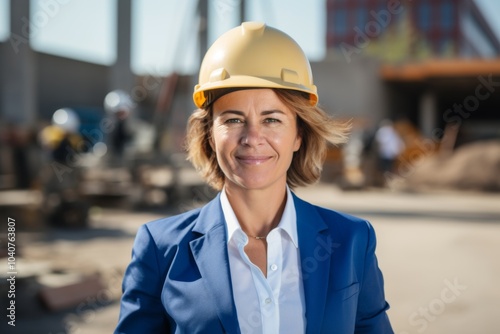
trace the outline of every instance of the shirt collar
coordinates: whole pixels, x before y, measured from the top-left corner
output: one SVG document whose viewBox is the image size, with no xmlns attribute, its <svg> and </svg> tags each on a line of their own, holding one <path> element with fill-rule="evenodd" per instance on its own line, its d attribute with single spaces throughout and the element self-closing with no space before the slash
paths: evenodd
<svg viewBox="0 0 500 334">
<path fill-rule="evenodd" d="M 297 230 L 296 215 L 293 197 L 288 185 L 286 187 L 287 198 L 285 207 L 280 221 L 277 227 L 281 229 L 287 233 L 292 241 L 295 247 L 298 248 L 298 235 Z M 227 197 L 227 195 L 224 188 L 221 192 L 220 199 L 223 212 L 226 223 L 227 233 L 227 243 L 231 240 L 235 232 L 238 230 L 242 231 L 239 223 Z"/>
</svg>

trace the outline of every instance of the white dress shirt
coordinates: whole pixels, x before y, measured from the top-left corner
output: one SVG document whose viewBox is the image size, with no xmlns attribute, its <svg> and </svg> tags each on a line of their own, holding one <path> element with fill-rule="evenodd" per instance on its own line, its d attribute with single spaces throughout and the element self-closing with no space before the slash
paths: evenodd
<svg viewBox="0 0 500 334">
<path fill-rule="evenodd" d="M 283 333 L 305 333 L 306 324 L 304 295 L 300 267 L 295 207 L 291 193 L 287 186 L 287 199 L 283 214 L 278 226 L 269 233 L 266 239 L 268 245 L 267 252 L 267 279 L 257 266 L 251 262 L 243 248 L 248 244 L 248 237 L 241 228 L 224 190 L 221 193 L 220 199 L 227 226 L 228 246 L 228 251 L 233 293 L 240 328 L 243 334 L 252 333 L 272 334 Z"/>
</svg>

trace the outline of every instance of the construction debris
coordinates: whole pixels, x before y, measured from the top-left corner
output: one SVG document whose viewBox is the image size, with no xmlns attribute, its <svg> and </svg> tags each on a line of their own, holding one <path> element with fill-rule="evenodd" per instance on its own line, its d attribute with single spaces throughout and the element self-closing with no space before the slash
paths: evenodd
<svg viewBox="0 0 500 334">
<path fill-rule="evenodd" d="M 450 154 L 434 154 L 423 157 L 419 162 L 414 164 L 413 169 L 407 173 L 404 186 L 411 189 L 424 187 L 429 188 L 439 188 L 465 190 L 487 191 L 494 192 L 500 191 L 500 140 L 492 140 L 490 141 L 480 141 L 465 145 L 460 147 Z"/>
<path fill-rule="evenodd" d="M 55 274 L 53 275 L 40 278 L 40 283 L 43 285 L 39 292 L 39 296 L 43 304 L 51 311 L 58 311 L 63 310 L 77 306 L 88 301 L 88 300 L 97 298 L 101 292 L 106 290 L 99 275 L 76 277 L 70 274 Z"/>
</svg>

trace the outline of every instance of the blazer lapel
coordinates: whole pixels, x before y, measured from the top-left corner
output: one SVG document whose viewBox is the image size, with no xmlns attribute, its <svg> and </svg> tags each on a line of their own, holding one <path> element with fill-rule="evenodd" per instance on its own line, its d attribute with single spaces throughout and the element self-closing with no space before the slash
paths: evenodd
<svg viewBox="0 0 500 334">
<path fill-rule="evenodd" d="M 313 206 L 301 200 L 294 195 L 294 200 L 297 216 L 297 225 L 302 272 L 306 311 L 306 318 L 307 322 L 306 329 L 306 333 L 319 333 L 321 330 L 324 314 L 330 270 L 330 258 L 334 246 L 331 239 L 327 233 L 321 233 L 328 229 L 322 218 L 316 211 Z"/>
<path fill-rule="evenodd" d="M 219 195 L 204 207 L 201 211 L 193 231 L 200 233 L 200 237 L 190 242 L 191 250 L 205 284 L 207 290 L 212 296 L 217 309 L 217 313 L 222 324 L 226 332 L 231 333 L 240 333 L 236 310 L 233 297 L 226 240 L 226 230 L 223 213 L 220 204 Z"/>
</svg>

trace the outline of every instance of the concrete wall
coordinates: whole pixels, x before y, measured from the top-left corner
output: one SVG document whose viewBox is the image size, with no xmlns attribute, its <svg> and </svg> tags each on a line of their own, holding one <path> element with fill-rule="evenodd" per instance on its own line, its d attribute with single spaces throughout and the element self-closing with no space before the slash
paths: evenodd
<svg viewBox="0 0 500 334">
<path fill-rule="evenodd" d="M 4 95 L 5 87 L 4 89 L 5 81 L 4 69 L 5 63 L 4 56 L 6 43 L 0 43 L 0 121 L 2 121 L 3 117 L 3 109 L 2 111 L 5 102 L 4 101 Z"/>
<path fill-rule="evenodd" d="M 318 88 L 319 98 L 319 102 L 323 108 L 337 117 L 363 119 L 369 122 L 376 122 L 388 114 L 385 97 L 386 91 L 379 74 L 379 62 L 373 59 L 357 59 L 347 63 L 345 59 L 327 59 L 324 62 L 311 64 L 315 83 Z"/>
<path fill-rule="evenodd" d="M 34 117 L 27 113 L 17 113 L 14 109 L 18 110 L 23 107 L 22 99 L 27 98 L 22 88 L 14 89 L 18 84 L 14 79 L 19 76 L 11 73 L 12 69 L 8 60 L 10 58 L 8 53 L 12 51 L 9 43 L 0 43 L 0 120 L 5 121 L 17 120 L 25 124 L 30 124 L 33 118 L 37 120 L 48 120 L 56 109 L 63 107 L 102 107 L 105 95 L 109 92 L 110 75 L 111 67 L 84 62 L 37 52 L 33 52 L 33 58 L 30 62 L 35 73 L 31 75 L 35 79 L 34 88 L 35 92 L 34 97 L 35 113 Z M 18 109 L 12 108 L 16 104 Z"/>
<path fill-rule="evenodd" d="M 36 57 L 38 74 L 37 86 L 38 94 L 38 117 L 44 119 L 50 118 L 53 112 L 59 108 L 64 107 L 81 107 L 85 106 L 90 107 L 102 107 L 104 98 L 108 91 L 109 76 L 110 68 L 106 66 L 83 62 L 51 55 L 40 53 L 36 53 Z"/>
</svg>

